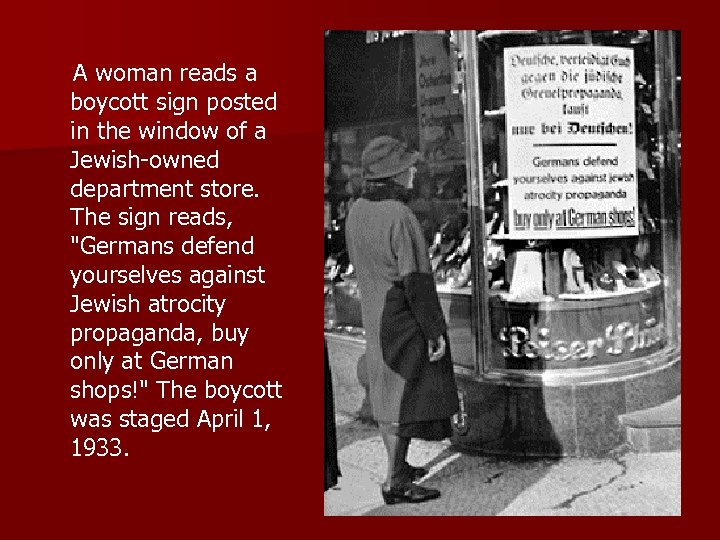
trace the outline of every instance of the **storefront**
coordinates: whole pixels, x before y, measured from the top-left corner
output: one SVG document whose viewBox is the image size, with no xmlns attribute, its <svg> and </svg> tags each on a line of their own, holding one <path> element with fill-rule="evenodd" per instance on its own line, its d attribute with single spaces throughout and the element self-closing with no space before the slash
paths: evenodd
<svg viewBox="0 0 720 540">
<path fill-rule="evenodd" d="M 424 155 L 424 167 L 411 206 L 425 228 L 440 298 L 450 327 L 450 337 L 463 408 L 455 420 L 455 443 L 486 452 L 506 454 L 595 455 L 610 451 L 625 442 L 619 415 L 657 405 L 677 396 L 680 390 L 680 69 L 679 32 L 642 31 L 474 31 L 413 33 L 416 131 L 408 124 L 401 136 Z M 337 343 L 362 342 L 357 286 L 338 253 L 331 253 L 326 269 L 326 336 Z M 366 126 L 328 129 L 328 146 L 355 139 L 357 149 L 371 136 Z M 341 237 L 341 215 L 334 209 L 336 235 Z M 353 158 L 349 150 L 344 165 L 352 178 Z M 409 36 L 378 35 L 382 38 L 408 40 Z"/>
</svg>

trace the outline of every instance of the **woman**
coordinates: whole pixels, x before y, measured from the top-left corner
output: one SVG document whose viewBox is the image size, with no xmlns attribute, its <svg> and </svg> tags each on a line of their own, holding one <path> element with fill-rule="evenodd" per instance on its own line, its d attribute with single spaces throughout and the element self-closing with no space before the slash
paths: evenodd
<svg viewBox="0 0 720 540">
<path fill-rule="evenodd" d="M 404 203 L 411 188 L 418 154 L 407 150 L 406 146 L 391 137 L 381 136 L 371 141 L 363 152 L 361 160 L 366 184 L 364 193 L 353 205 L 347 218 L 346 239 L 351 261 L 357 274 L 365 333 L 369 392 L 374 416 L 378 422 L 388 458 L 387 478 L 381 489 L 386 504 L 402 502 L 420 502 L 439 497 L 440 491 L 423 487 L 412 482 L 427 474 L 427 470 L 409 465 L 406 459 L 411 438 L 437 440 L 451 436 L 451 417 L 459 408 L 456 385 L 446 336 L 447 327 L 438 299 L 422 228 L 413 213 Z"/>
</svg>

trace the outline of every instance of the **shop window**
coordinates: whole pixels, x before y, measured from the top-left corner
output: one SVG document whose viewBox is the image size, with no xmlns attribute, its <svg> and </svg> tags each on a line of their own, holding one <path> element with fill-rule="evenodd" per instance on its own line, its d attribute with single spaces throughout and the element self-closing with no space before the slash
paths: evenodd
<svg viewBox="0 0 720 540">
<path fill-rule="evenodd" d="M 365 145 L 375 136 L 389 134 L 423 154 L 409 204 L 423 227 L 439 295 L 447 319 L 454 363 L 481 375 L 585 372 L 602 374 L 669 353 L 679 347 L 680 147 L 679 116 L 679 33 L 663 31 L 522 31 L 477 31 L 474 51 L 453 43 L 450 32 L 416 32 L 402 35 L 395 66 L 375 75 L 377 91 L 404 96 L 414 84 L 414 108 L 395 117 L 373 117 L 378 108 L 362 107 L 346 117 L 339 116 L 347 96 L 329 93 L 326 144 L 326 329 L 362 333 L 358 287 L 344 249 L 344 217 L 362 189 L 359 158 Z M 471 84 L 460 85 L 457 52 L 477 67 Z M 376 103 L 371 92 L 365 88 L 351 103 Z M 506 64 L 507 53 L 521 50 L 514 73 Z M 343 62 L 343 77 L 353 79 L 352 63 Z M 525 154 L 518 143 L 526 135 L 533 146 Z M 579 134 L 573 147 L 564 136 L 570 129 Z M 528 89 L 533 99 L 518 98 L 518 90 Z M 566 90 L 566 100 L 552 98 Z M 382 47 L 384 43 L 368 43 L 364 47 Z M 508 72 L 517 82 L 508 85 Z"/>
<path fill-rule="evenodd" d="M 666 311 L 668 290 L 680 281 L 672 264 L 679 239 L 679 209 L 668 204 L 677 190 L 677 175 L 665 167 L 663 152 L 679 153 L 679 148 L 661 148 L 659 128 L 660 112 L 677 116 L 677 103 L 659 99 L 666 88 L 658 89 L 656 42 L 649 31 L 533 31 L 511 32 L 478 32 L 478 71 L 482 133 L 483 195 L 485 215 L 484 275 L 488 301 L 481 311 L 489 320 L 483 365 L 485 371 L 522 370 L 539 371 L 600 367 L 646 357 L 676 344 L 674 306 L 670 319 Z M 677 66 L 664 66 L 674 72 Z"/>
</svg>

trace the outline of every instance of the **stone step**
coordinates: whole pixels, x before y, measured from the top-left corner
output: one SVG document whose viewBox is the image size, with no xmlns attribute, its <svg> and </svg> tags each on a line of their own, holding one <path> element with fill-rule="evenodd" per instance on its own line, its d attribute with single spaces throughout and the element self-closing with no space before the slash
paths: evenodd
<svg viewBox="0 0 720 540">
<path fill-rule="evenodd" d="M 641 453 L 670 451 L 680 449 L 681 437 L 681 399 L 679 395 L 676 398 L 651 408 L 630 412 L 619 417 L 621 425 L 625 426 L 627 437 L 627 442 L 634 451 Z"/>
</svg>

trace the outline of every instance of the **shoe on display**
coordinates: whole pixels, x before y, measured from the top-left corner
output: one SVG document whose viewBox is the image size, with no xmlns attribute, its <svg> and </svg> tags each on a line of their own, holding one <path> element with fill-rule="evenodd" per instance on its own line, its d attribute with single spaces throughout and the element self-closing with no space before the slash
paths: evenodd
<svg viewBox="0 0 720 540">
<path fill-rule="evenodd" d="M 607 291 L 616 291 L 616 283 L 614 278 L 611 272 L 606 271 L 599 276 L 597 280 L 597 286 L 601 289 Z"/>
<path fill-rule="evenodd" d="M 465 286 L 469 283 L 471 275 L 471 259 L 468 258 L 463 264 L 459 272 L 453 279 L 450 283 L 451 288 L 460 288 Z"/>
<path fill-rule="evenodd" d="M 583 291 L 582 283 L 584 279 L 581 273 L 582 265 L 579 257 L 574 249 L 566 249 L 563 251 L 562 262 L 566 278 L 565 285 L 565 292 L 570 293 L 578 293 Z"/>
</svg>

